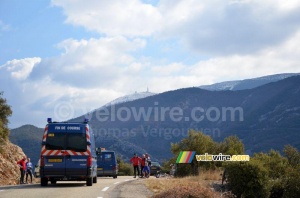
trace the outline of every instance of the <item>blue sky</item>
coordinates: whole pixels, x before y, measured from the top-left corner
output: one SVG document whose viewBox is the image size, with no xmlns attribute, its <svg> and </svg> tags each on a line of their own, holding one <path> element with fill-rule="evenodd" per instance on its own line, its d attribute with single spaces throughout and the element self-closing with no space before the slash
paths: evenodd
<svg viewBox="0 0 300 198">
<path fill-rule="evenodd" d="M 300 2 L 296 0 L 251 0 L 204 0 L 200 1 L 192 0 L 181 1 L 177 0 L 126 0 L 113 0 L 109 1 L 99 0 L 42 0 L 36 1 L 0 0 L 0 91 L 4 91 L 4 96 L 12 107 L 14 113 L 10 120 L 10 127 L 15 128 L 25 124 L 31 124 L 42 127 L 48 117 L 67 119 L 81 115 L 101 106 L 118 97 L 138 91 L 145 91 L 148 86 L 151 92 L 159 93 L 180 88 L 196 86 L 230 80 L 236 80 L 280 73 L 300 72 L 299 62 L 300 58 Z M 65 109 L 71 108 L 71 112 L 59 117 L 57 110 L 59 105 L 66 105 Z"/>
</svg>

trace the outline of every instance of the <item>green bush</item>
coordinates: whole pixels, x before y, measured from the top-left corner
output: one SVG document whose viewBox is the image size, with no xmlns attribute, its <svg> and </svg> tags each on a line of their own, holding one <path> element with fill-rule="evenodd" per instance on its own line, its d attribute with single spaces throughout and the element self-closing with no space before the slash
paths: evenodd
<svg viewBox="0 0 300 198">
<path fill-rule="evenodd" d="M 2 98 L 3 92 L 0 92 L 0 138 L 4 138 L 2 139 L 7 140 L 9 135 L 9 130 L 7 126 L 9 122 L 8 119 L 9 116 L 11 116 L 12 112 L 11 108 L 7 103 L 6 99 Z"/>
<path fill-rule="evenodd" d="M 120 176 L 124 176 L 133 175 L 133 168 L 131 164 L 127 163 L 124 162 L 120 156 L 117 156 L 118 170 L 118 175 Z"/>
<path fill-rule="evenodd" d="M 283 183 L 281 179 L 275 179 L 277 180 L 272 180 L 270 183 L 271 187 L 270 194 L 270 198 L 282 198 L 284 193 L 284 188 L 285 188 Z"/>
<path fill-rule="evenodd" d="M 268 171 L 268 177 L 273 180 L 279 179 L 283 177 L 286 173 L 289 166 L 288 161 L 285 157 L 281 156 L 281 155 L 278 151 L 272 150 L 271 150 L 267 153 L 262 153 L 262 152 L 254 154 L 254 156 L 252 159 L 252 160 L 256 160 L 260 162 Z"/>
<path fill-rule="evenodd" d="M 287 177 L 284 178 L 283 181 L 285 188 L 284 187 L 284 192 L 283 197 L 286 198 L 300 197 L 300 166 L 296 167 L 298 168 L 294 168 L 288 171 Z"/>
<path fill-rule="evenodd" d="M 177 168 L 175 176 L 178 177 L 183 177 L 191 174 L 192 173 L 192 169 L 191 164 L 177 164 Z"/>
<path fill-rule="evenodd" d="M 182 151 L 196 151 L 196 154 L 206 154 L 204 153 L 213 154 L 218 154 L 222 152 L 243 154 L 244 150 L 244 147 L 240 140 L 236 137 L 229 137 L 225 139 L 222 143 L 215 142 L 211 137 L 201 132 L 193 131 L 195 130 L 190 130 L 187 137 L 182 139 L 180 142 L 171 144 L 171 152 L 176 156 L 171 159 L 169 165 L 171 162 L 175 162 L 181 150 Z M 217 167 L 215 166 L 220 166 L 223 164 L 220 162 L 199 162 L 194 158 L 191 164 L 187 165 L 180 165 L 177 170 L 178 176 L 197 175 L 200 173 L 198 171 L 200 167 L 206 169 L 212 169 Z M 186 168 L 180 168 L 184 166 Z"/>
<path fill-rule="evenodd" d="M 229 187 L 232 191 L 237 197 L 253 198 L 258 197 L 268 197 L 269 193 L 268 184 L 269 178 L 267 177 L 268 171 L 257 161 L 251 161 L 247 162 L 232 162 L 227 164 L 226 169 L 228 177 L 228 181 Z"/>
<path fill-rule="evenodd" d="M 133 166 L 131 164 L 127 163 L 121 163 L 119 166 L 119 170 L 118 175 L 123 176 L 133 175 Z"/>
<path fill-rule="evenodd" d="M 284 153 L 287 158 L 290 165 L 294 167 L 298 167 L 296 166 L 300 165 L 300 153 L 297 148 L 294 147 L 290 145 L 286 145 L 284 148 Z"/>
<path fill-rule="evenodd" d="M 4 153 L 4 147 L 3 149 L 4 141 L 0 136 L 0 152 L 1 154 Z"/>
</svg>

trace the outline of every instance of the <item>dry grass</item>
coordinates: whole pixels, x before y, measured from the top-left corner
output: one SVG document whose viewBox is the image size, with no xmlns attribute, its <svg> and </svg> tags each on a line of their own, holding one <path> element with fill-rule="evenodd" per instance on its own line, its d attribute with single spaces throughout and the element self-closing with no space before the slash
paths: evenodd
<svg viewBox="0 0 300 198">
<path fill-rule="evenodd" d="M 199 179 L 206 180 L 221 181 L 222 177 L 223 176 L 219 175 L 223 173 L 223 171 L 215 170 L 217 171 L 207 170 L 209 171 L 204 171 L 200 173 L 200 175 L 195 178 Z"/>
<path fill-rule="evenodd" d="M 220 197 L 220 193 L 213 190 L 212 184 L 221 181 L 220 171 L 208 171 L 204 172 L 201 172 L 200 176 L 193 176 L 181 178 L 173 178 L 169 177 L 156 179 L 156 178 L 146 180 L 146 186 L 154 192 L 154 198 L 171 197 L 177 198 L 186 197 L 205 198 L 216 197 Z"/>
</svg>

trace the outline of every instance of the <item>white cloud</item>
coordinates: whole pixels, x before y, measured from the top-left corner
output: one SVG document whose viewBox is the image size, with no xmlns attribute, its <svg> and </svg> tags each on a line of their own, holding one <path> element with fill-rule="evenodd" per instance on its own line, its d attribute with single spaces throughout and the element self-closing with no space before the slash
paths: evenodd
<svg viewBox="0 0 300 198">
<path fill-rule="evenodd" d="M 67 18 L 65 22 L 75 25 L 82 26 L 89 30 L 94 30 L 101 34 L 112 35 L 122 35 L 131 37 L 148 36 L 154 36 L 157 38 L 175 38 L 181 40 L 182 44 L 192 51 L 202 54 L 215 55 L 245 54 L 259 51 L 264 48 L 271 45 L 275 46 L 283 42 L 291 35 L 299 29 L 300 22 L 299 1 L 268 0 L 264 1 L 257 0 L 251 1 L 246 0 L 234 1 L 230 0 L 226 1 L 206 0 L 201 1 L 193 0 L 187 0 L 183 1 L 175 0 L 162 0 L 155 6 L 137 0 L 125 1 L 120 0 L 104 1 L 61 1 L 53 0 L 52 5 L 62 7 Z"/>
<path fill-rule="evenodd" d="M 144 91 L 148 85 L 152 92 L 161 92 L 186 87 L 191 87 L 223 81 L 249 78 L 278 73 L 300 72 L 299 62 L 300 52 L 300 31 L 282 44 L 275 47 L 270 47 L 251 55 L 243 55 L 221 56 L 199 61 L 194 64 L 178 63 L 162 64 L 158 66 L 146 59 L 134 57 L 129 54 L 138 50 L 145 45 L 142 40 L 128 40 L 124 38 L 105 38 L 85 40 L 66 40 L 59 45 L 66 47 L 66 51 L 60 56 L 49 59 L 32 58 L 10 61 L 1 66 L 1 89 L 8 93 L 10 103 L 18 114 L 13 114 L 13 121 L 15 125 L 25 119 L 22 115 L 30 115 L 33 123 L 44 123 L 46 117 L 52 117 L 58 120 L 67 116 L 69 118 L 79 116 L 103 105 L 120 96 L 138 91 Z M 70 109 L 71 114 L 57 114 L 59 105 L 64 105 Z M 82 64 L 82 68 L 77 69 L 77 64 Z M 105 55 L 100 52 L 107 51 Z M 9 84 L 9 87 L 2 85 Z"/>
<path fill-rule="evenodd" d="M 129 40 L 123 37 L 106 37 L 104 38 L 84 40 L 77 41 L 79 40 L 69 39 L 62 42 L 57 46 L 64 48 L 65 52 L 60 57 L 56 57 L 43 62 L 37 67 L 33 71 L 30 77 L 32 79 L 39 79 L 49 75 L 55 82 L 61 83 L 65 83 L 72 86 L 81 87 L 110 87 L 114 85 L 123 74 L 122 71 L 129 65 L 135 65 L 135 58 L 129 53 L 145 47 L 145 41 L 138 39 Z"/>
<path fill-rule="evenodd" d="M 171 22 L 178 19 L 180 15 L 172 9 L 165 9 L 168 23 L 167 27 L 160 32 L 165 38 L 174 37 L 180 39 L 185 46 L 192 51 L 195 51 L 201 54 L 214 55 L 247 54 L 259 51 L 271 45 L 275 46 L 283 42 L 299 29 L 300 22 L 299 19 L 300 15 L 299 11 L 299 4 L 297 9 L 289 10 L 289 13 L 280 9 L 283 3 L 278 3 L 274 9 L 273 1 L 239 1 L 243 3 L 227 3 L 230 1 L 213 1 L 193 1 L 184 5 L 190 7 L 179 6 L 191 11 L 185 21 Z M 199 10 L 194 8 L 198 4 Z M 181 2 L 179 4 L 185 4 Z"/>
<path fill-rule="evenodd" d="M 111 36 L 119 35 L 134 36 L 138 35 L 141 36 L 150 36 L 159 24 L 161 16 L 157 9 L 150 4 L 145 4 L 137 0 L 125 1 L 121 0 L 103 1 L 95 1 L 91 0 L 79 1 L 73 1 L 67 0 L 63 1 L 57 0 L 52 0 L 52 5 L 57 6 L 63 7 L 65 15 L 67 16 L 66 22 L 74 25 L 78 25 L 83 26 L 89 30 L 96 31 Z"/>
<path fill-rule="evenodd" d="M 168 76 L 173 74 L 177 74 L 177 73 L 182 71 L 185 67 L 185 65 L 181 63 L 171 63 L 173 64 L 158 66 L 153 66 L 151 70 L 152 70 L 152 72 L 156 74 L 158 76 Z"/>
<path fill-rule="evenodd" d="M 212 58 L 206 61 L 201 61 L 196 64 L 191 68 L 190 73 L 192 75 L 207 76 L 211 76 L 211 81 L 205 84 L 210 84 L 221 80 L 223 81 L 228 80 L 241 79 L 256 77 L 280 73 L 293 73 L 300 72 L 299 62 L 300 60 L 300 48 L 298 44 L 300 41 L 300 30 L 292 37 L 282 44 L 275 47 L 271 47 L 261 50 L 261 51 L 251 55 L 237 55 L 220 57 Z"/>
<path fill-rule="evenodd" d="M 13 108 L 14 112 L 12 119 L 13 126 L 30 123 L 40 125 L 45 122 L 47 117 L 52 117 L 60 120 L 78 116 L 99 107 L 120 96 L 138 91 L 144 91 L 148 86 L 152 92 L 162 92 L 179 88 L 196 86 L 228 80 L 249 78 L 278 73 L 295 72 L 300 72 L 300 48 L 298 44 L 300 40 L 300 24 L 299 1 L 288 1 L 272 0 L 260 1 L 256 0 L 252 1 L 246 0 L 224 1 L 206 0 L 201 1 L 191 0 L 162 0 L 157 3 L 147 4 L 137 0 L 127 1 L 118 0 L 106 1 L 75 1 L 67 0 L 63 1 L 53 0 L 52 5 L 61 7 L 66 16 L 66 23 L 82 27 L 99 33 L 99 38 L 91 38 L 78 40 L 69 38 L 55 45 L 65 51 L 59 56 L 47 58 L 28 58 L 9 61 L 0 67 L 0 90 L 4 92 Z M 189 49 L 194 58 L 193 63 L 189 63 L 176 57 L 177 62 L 163 55 L 169 53 L 166 49 L 158 60 L 153 54 L 152 38 L 160 44 L 161 49 L 165 47 L 164 42 L 180 41 L 183 46 L 179 51 Z M 62 109 L 71 108 L 69 114 L 59 111 L 59 105 L 66 105 Z M 171 45 L 170 53 L 174 52 L 177 45 Z M 144 55 L 143 50 L 152 52 Z"/>
<path fill-rule="evenodd" d="M 15 59 L 11 61 L 9 61 L 0 67 L 0 69 L 6 69 L 10 74 L 12 78 L 19 80 L 25 80 L 31 72 L 33 68 L 36 64 L 40 63 L 41 59 L 42 58 L 35 57 L 33 58 L 28 58 L 17 60 Z"/>
</svg>

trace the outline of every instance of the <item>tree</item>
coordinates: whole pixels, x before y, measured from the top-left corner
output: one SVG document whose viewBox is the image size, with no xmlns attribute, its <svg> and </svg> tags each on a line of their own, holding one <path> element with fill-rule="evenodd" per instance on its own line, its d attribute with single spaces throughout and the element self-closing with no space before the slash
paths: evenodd
<svg viewBox="0 0 300 198">
<path fill-rule="evenodd" d="M 286 145 L 284 148 L 284 153 L 288 160 L 289 164 L 295 167 L 296 166 L 300 164 L 300 152 L 297 150 L 298 149 L 290 145 Z"/>
<path fill-rule="evenodd" d="M 241 155 L 245 153 L 244 149 L 244 145 L 241 141 L 237 136 L 230 136 L 226 138 L 225 138 L 223 142 L 220 143 L 220 147 L 219 149 L 222 154 L 231 155 Z"/>
<path fill-rule="evenodd" d="M 286 198 L 295 197 L 299 197 L 300 193 L 300 166 L 296 167 L 298 168 L 294 168 L 289 171 L 288 172 L 287 177 L 284 178 L 284 182 L 283 182 L 285 187 L 284 190 L 284 196 L 282 197 Z"/>
<path fill-rule="evenodd" d="M 7 126 L 9 122 L 8 117 L 11 116 L 12 112 L 11 108 L 7 103 L 6 99 L 4 98 L 3 97 L 3 92 L 0 92 L 0 138 L 1 138 L 5 140 L 9 139 L 8 138 L 9 132 L 8 126 Z"/>
<path fill-rule="evenodd" d="M 252 160 L 256 160 L 260 161 L 263 165 L 268 171 L 268 174 L 269 178 L 273 179 L 277 179 L 281 178 L 286 174 L 288 166 L 288 162 L 286 158 L 282 156 L 281 155 L 278 151 L 272 150 L 270 150 L 269 153 L 265 153 L 259 152 L 261 153 L 255 153 L 252 159 Z"/>
<path fill-rule="evenodd" d="M 193 130 L 190 130 L 187 137 L 181 140 L 181 142 L 171 144 L 171 150 L 173 154 L 177 157 L 179 155 L 180 151 L 196 151 L 196 154 L 203 154 L 207 153 L 212 154 L 216 152 L 217 150 L 217 143 L 213 141 L 213 140 L 210 136 L 206 135 L 201 132 L 197 132 Z M 214 165 L 213 162 L 199 162 L 194 158 L 191 164 L 190 165 L 182 164 L 178 166 L 177 172 L 178 174 L 183 176 L 189 174 L 191 171 L 193 175 L 197 175 L 199 172 L 198 168 L 201 166 L 207 168 L 209 168 Z M 191 167 L 186 167 L 189 166 Z"/>
<path fill-rule="evenodd" d="M 206 153 L 210 154 L 215 155 L 220 153 L 230 155 L 239 155 L 244 154 L 244 145 L 241 141 L 237 136 L 230 136 L 224 139 L 224 141 L 220 143 L 215 142 L 210 136 L 206 135 L 201 132 L 197 132 L 193 130 L 190 130 L 187 137 L 181 140 L 181 142 L 171 144 L 171 152 L 177 157 L 181 151 L 196 151 L 196 154 L 200 155 L 204 155 Z M 200 167 L 207 169 L 214 169 L 222 166 L 222 162 L 214 161 L 208 162 L 210 161 L 202 161 L 198 162 L 195 158 L 190 165 L 183 164 L 179 164 L 177 168 L 177 172 L 180 176 L 184 176 L 193 173 L 194 175 L 198 175 Z M 173 160 L 175 159 L 170 159 Z"/>
</svg>

